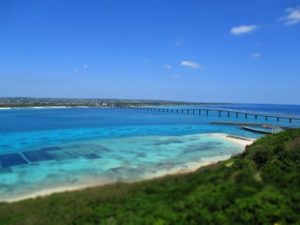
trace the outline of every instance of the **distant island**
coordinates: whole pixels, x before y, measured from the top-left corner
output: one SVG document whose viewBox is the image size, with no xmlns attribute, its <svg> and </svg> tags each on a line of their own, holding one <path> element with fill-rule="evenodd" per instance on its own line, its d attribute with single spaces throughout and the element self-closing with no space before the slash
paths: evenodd
<svg viewBox="0 0 300 225">
<path fill-rule="evenodd" d="M 12 107 L 58 107 L 62 106 L 69 107 L 78 107 L 82 106 L 93 107 L 98 107 L 131 106 L 165 106 L 188 105 L 216 105 L 233 104 L 231 103 L 220 103 L 210 102 L 206 103 L 181 101 L 161 100 L 154 100 L 132 99 L 112 99 L 90 98 L 42 98 L 20 97 L 0 97 L 0 108 Z"/>
</svg>

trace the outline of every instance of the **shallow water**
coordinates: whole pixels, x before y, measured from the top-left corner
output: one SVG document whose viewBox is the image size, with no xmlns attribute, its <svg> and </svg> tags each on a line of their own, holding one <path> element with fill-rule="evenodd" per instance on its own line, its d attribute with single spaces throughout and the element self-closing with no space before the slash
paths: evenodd
<svg viewBox="0 0 300 225">
<path fill-rule="evenodd" d="M 262 136 L 241 129 L 236 126 L 227 126 L 213 125 L 208 122 L 215 121 L 243 121 L 243 118 L 235 118 L 219 117 L 213 113 L 208 116 L 200 115 L 179 115 L 172 113 L 146 112 L 142 111 L 114 109 L 77 108 L 69 108 L 65 109 L 26 109 L 0 110 L 0 201 L 22 197 L 40 191 L 62 187 L 72 187 L 108 183 L 118 181 L 133 181 L 151 177 L 163 172 L 173 171 L 189 167 L 190 163 L 200 163 L 213 157 L 225 157 L 244 151 L 241 146 L 212 135 L 210 133 L 226 133 L 254 138 Z M 246 122 L 254 122 L 249 118 Z M 265 122 L 263 119 L 255 122 Z"/>
<path fill-rule="evenodd" d="M 94 184 L 98 182 L 99 184 L 108 183 L 119 181 L 133 181 L 140 180 L 146 177 L 150 177 L 164 170 L 182 169 L 187 168 L 189 163 L 194 162 L 200 163 L 212 157 L 219 157 L 226 156 L 238 153 L 242 151 L 242 147 L 231 142 L 206 134 L 194 134 L 196 135 L 172 136 L 149 136 L 110 138 L 106 139 L 96 139 L 74 142 L 53 146 L 46 149 L 23 152 L 21 153 L 32 163 L 9 167 L 9 171 L 2 171 L 1 175 L 1 200 L 10 199 L 20 196 L 24 196 L 45 189 L 52 189 L 60 187 L 75 186 L 83 186 L 87 183 Z"/>
</svg>

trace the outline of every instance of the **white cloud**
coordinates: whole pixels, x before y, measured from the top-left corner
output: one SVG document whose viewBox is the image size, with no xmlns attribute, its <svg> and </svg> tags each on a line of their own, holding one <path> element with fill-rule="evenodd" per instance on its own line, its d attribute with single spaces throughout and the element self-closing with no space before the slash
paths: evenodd
<svg viewBox="0 0 300 225">
<path fill-rule="evenodd" d="M 183 40 L 180 38 L 178 38 L 175 42 L 175 44 L 174 42 L 175 47 L 181 47 L 183 44 Z"/>
<path fill-rule="evenodd" d="M 165 64 L 161 66 L 165 69 L 171 69 L 173 67 L 169 64 Z"/>
<path fill-rule="evenodd" d="M 186 61 L 182 61 L 180 65 L 186 67 L 194 69 L 197 69 L 201 67 L 201 65 L 195 62 L 191 61 L 184 60 Z"/>
<path fill-rule="evenodd" d="M 182 76 L 179 74 L 175 74 L 171 77 L 176 78 L 180 78 Z"/>
<path fill-rule="evenodd" d="M 75 73 L 79 73 L 86 72 L 86 70 L 88 67 L 88 65 L 86 64 L 81 65 L 83 66 L 79 66 L 79 70 L 78 68 L 76 68 L 72 71 Z"/>
<path fill-rule="evenodd" d="M 281 18 L 280 18 L 283 22 L 284 20 L 284 25 L 288 26 L 290 25 L 294 25 L 298 23 L 300 23 L 300 7 L 296 7 L 294 8 L 287 8 L 285 11 L 287 15 Z"/>
<path fill-rule="evenodd" d="M 258 29 L 259 27 L 256 25 L 243 25 L 239 26 L 231 28 L 230 33 L 233 35 L 240 35 L 250 33 Z"/>
<path fill-rule="evenodd" d="M 252 57 L 255 59 L 257 59 L 261 57 L 261 53 L 257 52 L 253 53 L 252 52 Z"/>
</svg>

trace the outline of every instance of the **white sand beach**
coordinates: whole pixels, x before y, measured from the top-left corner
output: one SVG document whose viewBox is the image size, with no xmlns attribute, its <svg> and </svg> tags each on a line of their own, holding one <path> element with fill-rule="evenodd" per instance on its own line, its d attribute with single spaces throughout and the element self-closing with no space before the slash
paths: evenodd
<svg viewBox="0 0 300 225">
<path fill-rule="evenodd" d="M 205 157 L 196 161 L 190 162 L 183 165 L 179 167 L 175 167 L 171 169 L 165 169 L 150 173 L 147 173 L 142 176 L 143 178 L 138 180 L 128 181 L 128 183 L 162 177 L 169 175 L 189 173 L 195 171 L 201 167 L 206 166 L 222 161 L 229 159 L 233 155 L 220 155 L 222 156 Z M 71 191 L 83 189 L 91 187 L 102 186 L 108 184 L 112 184 L 118 182 L 117 180 L 100 179 L 96 179 L 92 177 L 86 177 L 81 180 L 83 181 L 78 184 L 70 186 L 65 186 L 46 189 L 41 190 L 33 193 L 27 194 L 4 200 L 4 201 L 9 202 L 13 202 L 22 200 L 27 199 L 41 197 L 53 194 L 55 193 Z M 212 133 L 208 135 L 232 142 L 241 146 L 244 147 L 251 144 L 256 140 L 242 137 L 234 136 L 228 134 L 222 133 Z M 126 182 L 125 180 L 121 182 Z"/>
<path fill-rule="evenodd" d="M 7 110 L 11 109 L 11 107 L 0 107 L 0 110 Z"/>
<path fill-rule="evenodd" d="M 245 147 L 248 145 L 250 145 L 257 139 L 253 139 L 242 137 L 237 136 L 221 133 L 214 133 L 210 135 L 233 142 L 242 146 Z"/>
</svg>

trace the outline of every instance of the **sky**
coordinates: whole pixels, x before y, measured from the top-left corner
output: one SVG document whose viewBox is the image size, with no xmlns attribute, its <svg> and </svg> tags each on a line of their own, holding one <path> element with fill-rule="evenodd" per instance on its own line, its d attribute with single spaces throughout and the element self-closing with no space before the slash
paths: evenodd
<svg viewBox="0 0 300 225">
<path fill-rule="evenodd" d="M 300 0 L 184 0 L 4 0 L 0 0 L 0 96 L 5 97 L 25 96 L 30 97 L 112 98 L 181 100 L 203 102 L 265 103 L 300 104 Z"/>
</svg>

